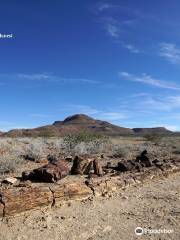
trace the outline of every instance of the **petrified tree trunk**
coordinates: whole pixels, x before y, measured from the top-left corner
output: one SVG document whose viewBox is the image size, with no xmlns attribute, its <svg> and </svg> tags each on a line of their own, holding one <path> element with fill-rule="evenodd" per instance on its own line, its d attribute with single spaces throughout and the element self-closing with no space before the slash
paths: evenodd
<svg viewBox="0 0 180 240">
<path fill-rule="evenodd" d="M 93 159 L 87 158 L 76 156 L 74 159 L 72 168 L 71 169 L 71 174 L 89 174 L 90 171 L 92 166 Z"/>
<path fill-rule="evenodd" d="M 103 175 L 103 171 L 101 166 L 100 165 L 98 161 L 98 159 L 89 158 L 76 156 L 74 159 L 72 168 L 71 169 L 71 174 L 89 174 L 91 170 L 94 170 L 94 174 L 99 175 L 97 176 L 101 176 Z"/>
<path fill-rule="evenodd" d="M 99 175 L 97 176 L 102 176 L 103 175 L 103 171 L 102 168 L 97 159 L 96 158 L 93 162 L 94 174 Z"/>
<path fill-rule="evenodd" d="M 149 168 L 145 168 L 145 171 L 141 172 L 126 172 L 119 175 L 113 175 L 105 176 L 102 178 L 96 178 L 86 181 L 87 186 L 83 183 L 73 183 L 58 185 L 54 184 L 51 188 L 47 187 L 23 187 L 7 189 L 0 192 L 0 217 L 14 215 L 25 211 L 34 209 L 42 206 L 53 205 L 56 203 L 65 201 L 70 200 L 80 200 L 85 199 L 92 195 L 99 196 L 110 196 L 111 194 L 119 189 L 124 189 L 131 185 L 142 183 L 145 181 L 159 178 L 168 176 L 170 174 L 175 173 L 180 171 L 180 165 L 178 159 L 176 163 L 171 162 L 162 166 L 162 170 L 155 166 Z"/>
<path fill-rule="evenodd" d="M 39 182 L 55 182 L 60 179 L 68 175 L 70 170 L 67 164 L 62 160 L 58 160 L 60 161 L 54 161 L 32 171 L 28 173 L 24 172 L 22 174 L 22 179 L 25 180 L 29 180 Z"/>
<path fill-rule="evenodd" d="M 0 193 L 0 217 L 13 215 L 22 212 L 29 210 L 30 210 L 43 206 L 51 205 L 51 206 L 58 202 L 60 202 L 70 200 L 78 200 L 87 198 L 92 192 L 90 188 L 88 187 L 83 183 L 73 183 L 71 184 L 57 185 L 53 187 L 53 189 L 46 187 L 24 188 L 15 188 L 4 190 L 4 191 Z"/>
</svg>

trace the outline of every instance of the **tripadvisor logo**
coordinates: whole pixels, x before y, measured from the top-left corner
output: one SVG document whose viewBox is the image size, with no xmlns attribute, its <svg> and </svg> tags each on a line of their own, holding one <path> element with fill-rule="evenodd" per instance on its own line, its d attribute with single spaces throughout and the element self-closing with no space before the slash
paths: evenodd
<svg viewBox="0 0 180 240">
<path fill-rule="evenodd" d="M 138 236 L 141 236 L 143 233 L 143 228 L 139 227 L 138 226 L 135 230 L 135 234 Z"/>
<path fill-rule="evenodd" d="M 4 34 L 0 33 L 0 39 L 9 39 L 13 38 L 13 34 L 12 33 L 10 34 Z"/>
<path fill-rule="evenodd" d="M 146 228 L 139 227 L 135 228 L 135 234 L 138 236 L 140 236 L 144 234 L 167 234 L 167 233 L 169 234 L 174 232 L 174 230 L 172 229 L 156 229 Z"/>
</svg>

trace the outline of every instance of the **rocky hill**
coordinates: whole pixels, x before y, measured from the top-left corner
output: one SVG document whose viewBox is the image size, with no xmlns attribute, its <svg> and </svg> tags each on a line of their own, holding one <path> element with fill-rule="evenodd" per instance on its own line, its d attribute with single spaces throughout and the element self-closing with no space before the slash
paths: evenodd
<svg viewBox="0 0 180 240">
<path fill-rule="evenodd" d="M 170 133 L 172 132 L 164 128 L 136 128 L 132 129 L 118 126 L 112 124 L 108 122 L 94 119 L 86 115 L 82 114 L 77 114 L 72 116 L 68 117 L 62 121 L 56 121 L 51 125 L 44 126 L 32 129 L 16 129 L 2 134 L 2 136 L 14 137 L 31 136 L 35 137 L 38 136 L 64 136 L 68 134 L 72 134 L 81 132 L 82 131 L 87 131 L 93 133 L 97 133 L 111 136 L 126 135 L 142 134 L 153 133 L 158 133 L 163 134 Z"/>
<path fill-rule="evenodd" d="M 156 127 L 154 128 L 133 128 L 133 131 L 137 134 L 143 134 L 141 135 L 150 134 L 163 134 L 172 133 L 172 132 L 164 127 Z"/>
</svg>

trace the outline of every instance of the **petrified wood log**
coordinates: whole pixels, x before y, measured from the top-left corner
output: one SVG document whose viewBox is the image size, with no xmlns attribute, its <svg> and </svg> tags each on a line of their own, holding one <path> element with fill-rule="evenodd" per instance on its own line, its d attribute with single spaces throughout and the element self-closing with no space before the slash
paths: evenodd
<svg viewBox="0 0 180 240">
<path fill-rule="evenodd" d="M 125 189 L 131 185 L 145 182 L 150 180 L 168 176 L 170 174 L 175 173 L 180 171 L 180 165 L 178 160 L 176 164 L 172 162 L 164 165 L 162 169 L 154 166 L 148 168 L 144 168 L 144 171 L 140 172 L 128 172 L 120 173 L 120 175 L 114 174 L 106 175 L 101 178 L 95 178 L 91 179 L 85 183 L 68 183 L 59 185 L 57 184 L 51 185 L 51 188 L 47 187 L 21 187 L 15 188 L 15 187 L 8 189 L 0 191 L 0 217 L 13 215 L 29 210 L 48 205 L 52 206 L 57 203 L 69 200 L 80 200 L 85 199 L 92 195 L 99 196 L 110 196 L 119 189 Z"/>
<path fill-rule="evenodd" d="M 28 173 L 24 172 L 22 174 L 22 179 L 25 180 L 29 180 L 39 182 L 55 182 L 60 179 L 68 175 L 70 171 L 70 170 L 67 164 L 62 160 L 58 160 L 60 161 L 55 161 L 36 169 Z"/>
<path fill-rule="evenodd" d="M 75 157 L 73 161 L 73 165 L 71 169 L 71 174 L 89 174 L 90 170 L 91 170 L 92 166 L 93 159 L 88 158 L 84 157 L 76 156 Z"/>
<path fill-rule="evenodd" d="M 74 159 L 72 168 L 71 169 L 71 174 L 89 174 L 91 170 L 94 170 L 94 174 L 99 175 L 97 176 L 101 176 L 103 175 L 103 171 L 101 165 L 99 163 L 98 159 L 94 158 L 96 159 L 91 158 L 83 157 L 76 156 Z"/>
<path fill-rule="evenodd" d="M 19 213 L 29 210 L 31 210 L 42 206 L 46 206 L 48 205 L 52 206 L 57 202 L 61 202 L 69 200 L 80 200 L 85 199 L 91 195 L 92 193 L 91 189 L 84 184 L 78 183 L 73 183 L 71 184 L 57 185 L 53 187 L 53 189 L 46 187 L 24 188 L 13 188 L 5 190 L 4 191 L 0 193 L 0 217 L 13 215 Z"/>
</svg>

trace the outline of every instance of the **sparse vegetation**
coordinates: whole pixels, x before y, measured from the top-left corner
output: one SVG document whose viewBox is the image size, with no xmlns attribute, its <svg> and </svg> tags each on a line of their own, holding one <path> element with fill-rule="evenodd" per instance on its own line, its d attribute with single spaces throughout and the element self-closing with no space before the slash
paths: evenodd
<svg viewBox="0 0 180 240">
<path fill-rule="evenodd" d="M 67 151 L 69 151 L 73 153 L 80 154 L 88 154 L 97 153 L 104 150 L 105 147 L 108 142 L 108 138 L 103 136 L 99 134 L 95 134 L 84 131 L 77 134 L 69 135 L 64 138 L 65 149 L 66 147 Z"/>
<path fill-rule="evenodd" d="M 113 154 L 114 157 L 123 158 L 127 157 L 129 152 L 129 149 L 126 147 L 119 146 L 115 146 Z"/>
<path fill-rule="evenodd" d="M 160 142 L 160 140 L 161 140 L 163 136 L 161 134 L 155 133 L 150 133 L 152 134 L 148 134 L 144 135 L 144 138 L 148 141 L 150 141 L 156 143 Z"/>
<path fill-rule="evenodd" d="M 4 174 L 7 173 L 12 172 L 22 165 L 22 163 L 25 161 L 21 158 L 16 156 L 13 156 L 9 154 L 5 154 L 5 155 L 0 156 L 0 174 Z"/>
<path fill-rule="evenodd" d="M 55 137 L 47 138 L 42 137 L 36 138 L 0 138 L 0 175 L 9 171 L 14 171 L 18 170 L 21 166 L 25 166 L 29 161 L 24 160 L 23 156 L 29 154 L 27 155 L 33 156 L 37 159 L 45 157 L 49 155 L 49 154 L 58 157 L 80 154 L 103 154 L 115 156 L 118 158 L 134 159 L 139 153 L 146 149 L 154 158 L 162 158 L 164 159 L 174 155 L 180 154 L 180 137 L 164 137 L 158 138 L 153 135 L 153 137 L 146 139 L 142 137 L 135 138 L 133 137 L 119 137 L 113 138 L 103 137 L 102 135 L 94 134 L 86 132 L 82 132 L 79 134 L 69 135 L 63 138 L 53 138 Z M 155 139 L 159 139 L 158 144 L 154 144 Z"/>
</svg>

